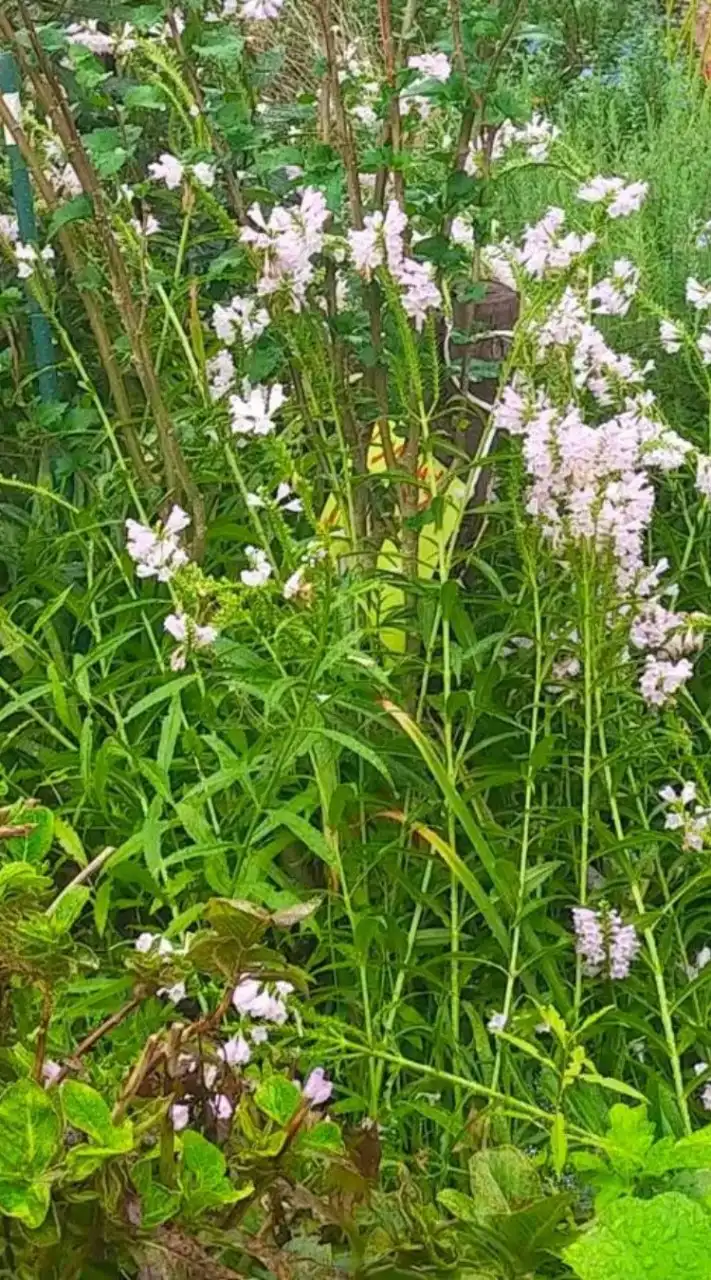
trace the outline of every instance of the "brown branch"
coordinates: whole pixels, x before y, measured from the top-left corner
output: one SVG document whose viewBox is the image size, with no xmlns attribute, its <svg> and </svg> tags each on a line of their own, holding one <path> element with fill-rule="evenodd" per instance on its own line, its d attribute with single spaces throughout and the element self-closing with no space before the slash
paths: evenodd
<svg viewBox="0 0 711 1280">
<path fill-rule="evenodd" d="M 139 1006 L 146 993 L 142 992 L 134 997 L 96 1028 L 77 1046 L 72 1055 L 62 1067 L 56 1077 L 52 1082 L 52 1086 L 57 1086 L 73 1070 L 77 1069 L 79 1059 L 91 1050 L 98 1041 L 117 1027 Z"/>
<path fill-rule="evenodd" d="M 121 435 L 140 482 L 146 487 L 151 487 L 155 482 L 142 451 L 141 446 L 132 424 L 132 411 L 121 373 L 114 355 L 112 342 L 98 304 L 91 293 L 83 288 L 79 282 L 83 265 L 76 247 L 73 230 L 66 226 L 59 229 L 57 237 L 68 265 L 74 278 L 92 330 L 120 422 Z M 57 209 L 61 202 L 44 173 L 43 168 L 26 134 L 0 95 L 0 122 L 12 138 L 28 166 L 39 192 L 50 211 Z M 0 31 L 10 41 L 14 34 L 7 18 L 0 13 Z M 38 91 L 38 100 L 43 109 L 49 114 L 49 106 L 41 87 Z M 24 55 L 15 45 L 21 64 L 26 65 Z"/>
<path fill-rule="evenodd" d="M 133 360 L 154 418 L 168 486 L 174 497 L 184 495 L 191 509 L 194 523 L 194 553 L 198 559 L 202 551 L 206 532 L 204 502 L 185 460 L 161 391 L 149 346 L 135 308 L 130 281 L 105 203 L 101 185 L 78 132 L 61 84 L 56 76 L 51 62 L 40 42 L 25 0 L 18 1 L 27 34 L 42 74 L 30 66 L 29 71 L 34 84 L 38 84 L 48 102 L 50 117 L 85 194 L 91 199 L 96 224 L 105 250 L 116 303 L 131 345 Z"/>
</svg>

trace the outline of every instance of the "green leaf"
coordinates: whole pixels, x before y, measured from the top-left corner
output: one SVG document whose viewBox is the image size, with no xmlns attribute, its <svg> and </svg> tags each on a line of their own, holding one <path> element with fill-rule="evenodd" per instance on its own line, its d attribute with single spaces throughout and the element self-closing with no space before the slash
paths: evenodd
<svg viewBox="0 0 711 1280">
<path fill-rule="evenodd" d="M 60 817 L 54 817 L 54 835 L 60 846 L 68 856 L 81 867 L 86 866 L 88 861 L 81 839 L 73 827 L 64 819 Z"/>
<path fill-rule="evenodd" d="M 469 1170 L 472 1195 L 481 1213 L 503 1213 L 522 1206 L 536 1199 L 540 1194 L 540 1180 L 532 1162 L 518 1149 L 507 1145 L 476 1153 L 470 1159 Z"/>
<path fill-rule="evenodd" d="M 310 1129 L 301 1129 L 295 1148 L 300 1152 L 317 1155 L 334 1155 L 343 1154 L 345 1149 L 341 1132 L 338 1125 L 331 1121 L 324 1120 L 319 1122 Z"/>
<path fill-rule="evenodd" d="M 279 826 L 286 826 L 313 854 L 330 867 L 336 866 L 333 852 L 322 833 L 304 818 L 288 809 L 284 808 L 268 812 L 267 823 L 268 829 L 273 829 Z"/>
<path fill-rule="evenodd" d="M 567 1152 L 567 1139 L 565 1123 L 565 1118 L 562 1112 L 558 1112 L 555 1117 L 551 1131 L 551 1152 L 554 1171 L 560 1177 L 566 1164 Z"/>
<path fill-rule="evenodd" d="M 623 1104 L 616 1104 L 609 1111 L 609 1131 L 604 1145 L 613 1168 L 623 1177 L 628 1178 L 644 1167 L 647 1156 L 654 1143 L 655 1133 L 655 1126 L 647 1117 L 647 1109 L 645 1105 L 630 1107 Z"/>
<path fill-rule="evenodd" d="M 128 723 L 149 709 L 173 697 L 176 692 L 194 683 L 197 678 L 196 675 L 186 675 L 166 682 L 146 695 L 131 707 L 124 717 L 124 724 Z"/>
<path fill-rule="evenodd" d="M 47 1169 L 56 1153 L 61 1135 L 61 1123 L 48 1094 L 35 1081 L 21 1080 L 7 1087 L 0 1100 L 0 1178 L 13 1180 L 16 1176 L 32 1182 Z"/>
<path fill-rule="evenodd" d="M 66 1166 L 66 1176 L 72 1181 L 81 1181 L 93 1175 L 104 1163 L 120 1154 L 115 1149 L 89 1144 L 81 1144 L 70 1149 L 67 1155 Z"/>
<path fill-rule="evenodd" d="M 124 103 L 127 108 L 166 111 L 166 102 L 159 85 L 131 85 L 124 94 Z"/>
<path fill-rule="evenodd" d="M 624 1198 L 605 1208 L 587 1232 L 565 1250 L 563 1256 L 580 1280 L 711 1280 L 711 1220 L 699 1204 L 675 1192 L 669 1192 L 648 1200 Z"/>
<path fill-rule="evenodd" d="M 59 935 L 69 932 L 91 895 L 90 889 L 84 885 L 75 885 L 61 895 L 48 913 L 51 919 L 55 932 Z"/>
<path fill-rule="evenodd" d="M 30 1182 L 0 1178 L 0 1211 L 7 1216 L 17 1218 L 32 1230 L 42 1225 L 49 1209 L 50 1201 L 50 1192 L 48 1183 L 41 1181 Z"/>
<path fill-rule="evenodd" d="M 133 1127 L 130 1120 L 126 1120 L 119 1125 L 113 1123 L 108 1105 L 101 1095 L 93 1088 L 78 1081 L 66 1080 L 61 1087 L 61 1095 L 64 1112 L 68 1124 L 85 1133 L 97 1144 L 112 1153 L 125 1152 L 133 1148 Z"/>
<path fill-rule="evenodd" d="M 468 1196 L 454 1189 L 448 1188 L 438 1193 L 437 1199 L 440 1204 L 459 1221 L 478 1224 L 481 1220 L 481 1216 L 474 1201 Z"/>
<path fill-rule="evenodd" d="M 188 1130 L 184 1133 L 182 1143 L 183 1165 L 193 1179 L 196 1186 L 202 1189 L 215 1187 L 224 1176 L 226 1168 L 226 1160 L 220 1149 L 194 1130 Z"/>
<path fill-rule="evenodd" d="M 261 1111 L 281 1126 L 286 1126 L 293 1117 L 301 1104 L 302 1098 L 301 1092 L 296 1084 L 282 1076 L 274 1075 L 261 1082 L 254 1096 L 254 1101 Z"/>
<path fill-rule="evenodd" d="M 13 858 L 22 859 L 28 862 L 37 862 L 43 859 L 52 846 L 54 834 L 54 818 L 50 809 L 39 807 L 19 811 L 13 814 L 13 823 L 30 826 L 34 829 L 25 836 L 13 837 L 7 841 L 7 848 Z"/>
<path fill-rule="evenodd" d="M 48 229 L 48 238 L 51 239 L 62 228 L 72 223 L 89 219 L 93 217 L 93 205 L 89 196 L 85 194 L 80 194 L 57 208 L 52 215 Z"/>
</svg>

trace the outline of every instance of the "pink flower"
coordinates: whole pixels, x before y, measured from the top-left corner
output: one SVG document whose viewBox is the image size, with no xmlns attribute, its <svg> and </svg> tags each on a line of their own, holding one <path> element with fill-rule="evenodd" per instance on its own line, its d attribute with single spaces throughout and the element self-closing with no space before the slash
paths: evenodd
<svg viewBox="0 0 711 1280">
<path fill-rule="evenodd" d="M 228 1066 L 239 1066 L 247 1064 L 251 1058 L 251 1050 L 249 1045 L 242 1035 L 238 1035 L 229 1039 L 217 1050 L 218 1054 Z"/>
<path fill-rule="evenodd" d="M 190 1119 L 190 1108 L 187 1104 L 175 1103 L 170 1108 L 170 1115 L 172 1126 L 175 1132 L 179 1132 L 186 1128 Z"/>
<path fill-rule="evenodd" d="M 409 57 L 407 66 L 411 69 L 416 70 L 423 75 L 443 82 L 450 78 L 451 72 L 451 65 L 447 56 L 442 53 L 435 53 Z"/>
<path fill-rule="evenodd" d="M 332 1095 L 333 1089 L 332 1082 L 327 1079 L 323 1068 L 318 1067 L 310 1073 L 303 1087 L 303 1097 L 314 1106 L 322 1105 L 328 1101 Z"/>
<path fill-rule="evenodd" d="M 210 1107 L 213 1112 L 216 1119 L 221 1120 L 229 1120 L 233 1113 L 234 1109 L 234 1105 L 230 1098 L 224 1094 L 218 1094 L 209 1100 Z"/>
</svg>

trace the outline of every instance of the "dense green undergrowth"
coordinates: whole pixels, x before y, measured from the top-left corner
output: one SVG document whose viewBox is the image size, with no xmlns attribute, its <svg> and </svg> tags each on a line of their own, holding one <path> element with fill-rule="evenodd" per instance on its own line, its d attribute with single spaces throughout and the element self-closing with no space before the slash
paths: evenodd
<svg viewBox="0 0 711 1280">
<path fill-rule="evenodd" d="M 35 1279 L 412 1280 L 416 1277 L 711 1280 L 710 886 L 709 505 L 711 498 L 711 108 L 694 47 L 695 14 L 654 3 L 366 3 L 337 9 L 328 0 L 87 4 L 9 4 L 0 14 L 5 158 L 0 167 L 0 1121 L 0 1274 Z"/>
</svg>

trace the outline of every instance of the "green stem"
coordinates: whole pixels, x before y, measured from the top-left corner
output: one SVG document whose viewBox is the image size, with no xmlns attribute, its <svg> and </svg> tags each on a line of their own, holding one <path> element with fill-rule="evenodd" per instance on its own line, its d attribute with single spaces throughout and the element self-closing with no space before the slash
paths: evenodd
<svg viewBox="0 0 711 1280">
<path fill-rule="evenodd" d="M 652 928 L 643 928 L 643 934 L 649 955 L 657 992 L 660 1014 L 672 1071 L 676 1096 L 685 1132 L 689 1135 L 692 1130 L 669 1002 L 660 958 Z M 606 737 L 602 715 L 602 695 L 597 689 L 596 696 L 599 741 L 606 787 L 616 836 L 621 843 L 624 839 L 624 830 L 620 815 L 608 760 Z M 627 872 L 637 912 L 643 917 L 645 911 L 644 899 L 636 879 L 629 858 L 625 857 Z"/>
<path fill-rule="evenodd" d="M 594 664 L 594 647 L 592 629 L 589 566 L 586 559 L 582 579 L 582 617 L 584 680 L 584 735 L 581 822 L 581 841 L 578 897 L 580 906 L 586 905 L 588 876 L 590 829 L 590 804 L 592 761 Z M 576 962 L 574 1005 L 575 1017 L 579 1015 L 582 998 L 582 957 L 578 956 Z"/>
</svg>

